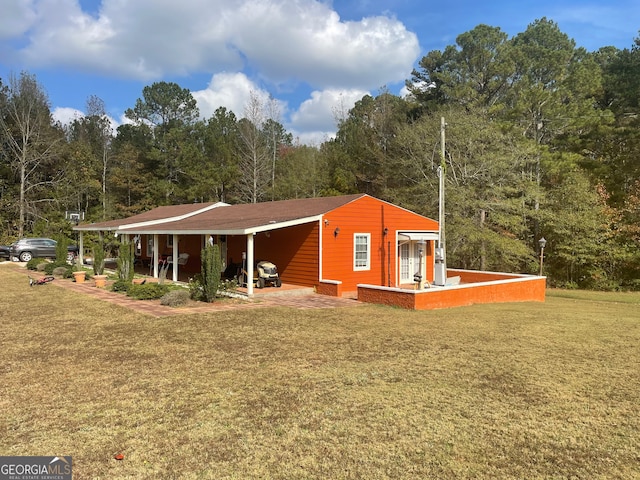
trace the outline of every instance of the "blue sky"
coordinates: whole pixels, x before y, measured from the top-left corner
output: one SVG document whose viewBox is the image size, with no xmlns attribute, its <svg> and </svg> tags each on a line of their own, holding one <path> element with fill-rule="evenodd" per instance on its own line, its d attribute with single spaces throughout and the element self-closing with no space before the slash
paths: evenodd
<svg viewBox="0 0 640 480">
<path fill-rule="evenodd" d="M 637 0 L 591 1 L 562 0 L 510 1 L 451 1 L 438 3 L 421 0 L 76 0 L 4 0 L 0 24 L 0 77 L 6 85 L 10 74 L 25 70 L 35 75 L 48 93 L 55 118 L 65 121 L 83 112 L 89 95 L 101 97 L 115 125 L 124 122 L 123 111 L 133 106 L 145 86 L 157 81 L 172 81 L 193 92 L 203 117 L 209 117 L 218 106 L 224 106 L 241 116 L 251 93 L 275 99 L 280 120 L 300 142 L 317 144 L 335 133 L 337 119 L 366 93 L 375 94 L 383 85 L 398 94 L 417 62 L 428 52 L 454 44 L 456 37 L 482 23 L 499 27 L 511 37 L 525 30 L 532 21 L 544 17 L 555 21 L 563 32 L 590 51 L 609 45 L 630 49 L 640 29 L 640 4 Z"/>
</svg>

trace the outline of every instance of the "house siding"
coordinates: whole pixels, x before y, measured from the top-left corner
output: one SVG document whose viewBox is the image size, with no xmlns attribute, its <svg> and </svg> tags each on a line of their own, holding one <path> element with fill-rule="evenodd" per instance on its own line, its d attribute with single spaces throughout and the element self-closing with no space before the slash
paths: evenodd
<svg viewBox="0 0 640 480">
<path fill-rule="evenodd" d="M 322 224 L 322 275 L 324 280 L 342 280 L 342 290 L 346 292 L 355 291 L 358 283 L 395 286 L 397 277 L 396 269 L 398 252 L 396 237 L 397 231 L 410 231 L 419 230 L 436 231 L 439 225 L 435 221 L 372 197 L 364 197 L 327 213 L 324 217 Z M 366 270 L 354 270 L 354 234 L 370 234 L 370 268 Z M 425 252 L 427 256 L 427 278 L 433 281 L 433 250 L 430 244 Z M 385 228 L 389 229 L 387 235 L 382 234 Z M 335 235 L 336 228 L 341 230 Z"/>
<path fill-rule="evenodd" d="M 319 273 L 319 261 L 318 257 L 319 247 L 318 223 L 312 223 L 265 232 L 257 233 L 254 237 L 254 259 L 256 263 L 262 260 L 268 260 L 277 266 L 280 278 L 283 282 L 306 286 L 313 286 L 318 283 Z M 229 236 L 228 241 L 228 262 L 241 263 L 242 253 L 246 251 L 246 236 Z"/>
</svg>

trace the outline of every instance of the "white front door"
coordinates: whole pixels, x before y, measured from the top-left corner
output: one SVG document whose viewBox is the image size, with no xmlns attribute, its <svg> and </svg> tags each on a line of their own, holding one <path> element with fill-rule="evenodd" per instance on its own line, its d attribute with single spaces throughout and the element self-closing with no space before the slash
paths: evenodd
<svg viewBox="0 0 640 480">
<path fill-rule="evenodd" d="M 400 245 L 400 283 L 405 283 L 409 282 L 410 263 L 409 254 L 409 242 Z"/>
<path fill-rule="evenodd" d="M 419 265 L 420 259 L 418 242 L 411 241 L 402 243 L 399 247 L 400 267 L 400 283 L 414 283 L 414 275 L 419 272 Z"/>
</svg>

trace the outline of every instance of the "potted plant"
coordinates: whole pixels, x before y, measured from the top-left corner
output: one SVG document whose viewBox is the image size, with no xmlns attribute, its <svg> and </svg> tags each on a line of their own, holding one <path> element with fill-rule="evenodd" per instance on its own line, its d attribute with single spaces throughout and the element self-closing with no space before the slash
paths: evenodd
<svg viewBox="0 0 640 480">
<path fill-rule="evenodd" d="M 103 245 L 100 243 L 93 248 L 93 260 L 92 264 L 94 273 L 95 286 L 101 288 L 105 288 L 106 284 L 107 275 L 104 275 L 105 254 Z"/>
<path fill-rule="evenodd" d="M 86 276 L 86 272 L 83 268 L 79 270 L 74 270 L 72 273 L 74 277 L 75 282 L 81 284 L 79 283 L 84 283 Z"/>
</svg>

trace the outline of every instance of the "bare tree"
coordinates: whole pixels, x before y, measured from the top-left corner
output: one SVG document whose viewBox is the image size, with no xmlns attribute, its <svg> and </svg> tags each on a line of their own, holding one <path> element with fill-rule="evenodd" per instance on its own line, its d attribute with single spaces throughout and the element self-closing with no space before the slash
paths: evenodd
<svg viewBox="0 0 640 480">
<path fill-rule="evenodd" d="M 34 75 L 23 72 L 18 76 L 11 74 L 7 94 L 7 100 L 3 111 L 0 115 L 0 127 L 8 153 L 9 164 L 19 179 L 18 222 L 18 236 L 24 235 L 27 213 L 35 214 L 35 202 L 47 200 L 36 194 L 44 189 L 53 187 L 63 176 L 64 171 L 48 168 L 53 160 L 54 148 L 61 138 L 53 135 L 52 121 L 48 98 L 45 92 L 38 83 Z"/>
<path fill-rule="evenodd" d="M 271 165 L 269 154 L 269 138 L 264 134 L 263 127 L 266 121 L 265 106 L 257 93 L 252 91 L 248 102 L 245 106 L 244 117 L 238 124 L 239 142 L 238 148 L 239 152 L 239 166 L 242 174 L 239 184 L 240 192 L 242 199 L 255 204 L 264 197 L 270 181 Z"/>
<path fill-rule="evenodd" d="M 102 192 L 102 201 L 103 219 L 106 218 L 107 204 L 107 175 L 110 145 L 113 138 L 113 132 L 110 121 L 106 113 L 104 101 L 95 95 L 91 95 L 87 101 L 86 107 L 87 111 L 87 117 L 91 123 L 95 124 L 96 135 L 99 146 L 102 163 L 102 174 L 101 178 Z"/>
<path fill-rule="evenodd" d="M 267 115 L 269 120 L 266 124 L 266 133 L 269 137 L 269 142 L 271 153 L 272 162 L 271 171 L 271 188 L 272 192 L 271 196 L 271 200 L 274 200 L 275 190 L 275 182 L 276 162 L 279 148 L 279 139 L 278 130 L 280 115 L 280 111 L 276 98 L 270 97 L 267 107 Z"/>
</svg>

